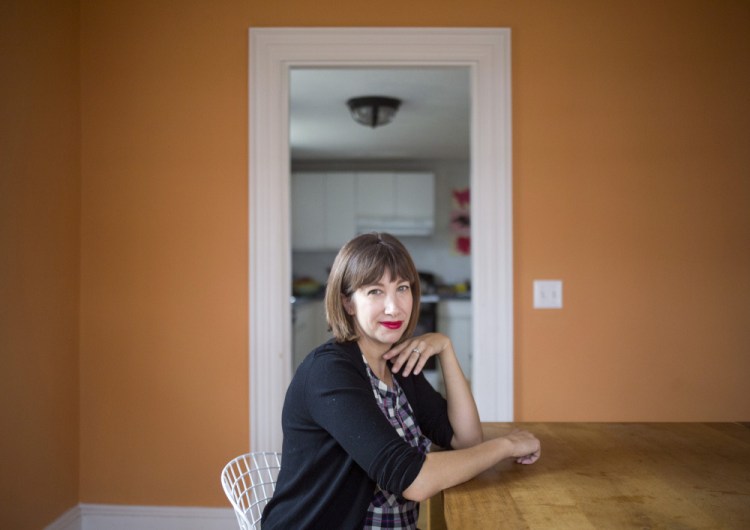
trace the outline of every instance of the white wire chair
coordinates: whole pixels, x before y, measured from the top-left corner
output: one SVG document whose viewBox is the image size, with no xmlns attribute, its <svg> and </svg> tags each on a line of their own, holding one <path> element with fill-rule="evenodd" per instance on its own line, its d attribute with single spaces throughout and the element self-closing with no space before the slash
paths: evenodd
<svg viewBox="0 0 750 530">
<path fill-rule="evenodd" d="M 237 457 L 227 463 L 221 474 L 221 481 L 223 489 L 234 509 L 241 530 L 260 530 L 260 521 L 264 507 L 272 496 L 274 492 L 281 463 L 281 453 L 275 452 L 252 452 Z"/>
</svg>

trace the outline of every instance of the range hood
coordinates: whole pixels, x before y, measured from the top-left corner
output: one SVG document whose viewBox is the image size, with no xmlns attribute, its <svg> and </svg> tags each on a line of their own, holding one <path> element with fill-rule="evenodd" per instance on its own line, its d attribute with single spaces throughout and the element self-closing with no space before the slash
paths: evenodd
<svg viewBox="0 0 750 530">
<path fill-rule="evenodd" d="M 429 236 L 433 234 L 434 228 L 434 221 L 432 217 L 411 218 L 397 217 L 358 217 L 356 221 L 357 233 L 361 234 L 371 232 L 387 232 L 396 236 Z"/>
</svg>

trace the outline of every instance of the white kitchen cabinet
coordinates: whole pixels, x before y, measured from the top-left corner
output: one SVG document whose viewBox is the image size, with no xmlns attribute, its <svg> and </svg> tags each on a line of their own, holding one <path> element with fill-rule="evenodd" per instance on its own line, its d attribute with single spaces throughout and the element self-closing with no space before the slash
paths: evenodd
<svg viewBox="0 0 750 530">
<path fill-rule="evenodd" d="M 431 235 L 434 229 L 435 189 L 433 173 L 425 172 L 295 172 L 292 176 L 291 196 L 292 248 L 298 251 L 337 250 L 358 233 L 377 231 L 389 232 L 395 235 Z"/>
<path fill-rule="evenodd" d="M 292 232 L 292 249 L 312 249 L 322 247 L 325 241 L 323 227 L 325 215 L 325 209 L 320 207 L 325 199 L 325 173 L 307 173 L 303 175 L 293 173 L 291 183 L 291 210 Z"/>
<path fill-rule="evenodd" d="M 322 300 L 302 300 L 295 303 L 293 307 L 293 368 L 295 370 L 309 352 L 314 348 L 328 340 L 332 336 L 327 330 L 324 303 Z"/>
<path fill-rule="evenodd" d="M 395 173 L 395 184 L 396 216 L 402 218 L 411 218 L 428 219 L 432 221 L 434 217 L 435 204 L 434 175 L 431 173 Z"/>
<path fill-rule="evenodd" d="M 438 303 L 437 314 L 438 318 L 437 327 L 438 331 L 448 336 L 452 341 L 456 354 L 465 376 L 470 379 L 471 375 L 472 343 L 472 305 L 470 300 L 442 300 Z"/>
<path fill-rule="evenodd" d="M 435 203 L 434 174 L 426 172 L 357 172 L 356 203 L 357 232 L 386 231 L 398 235 L 430 235 L 434 228 Z"/>
<path fill-rule="evenodd" d="M 353 173 L 329 172 L 306 172 L 292 174 L 291 207 L 292 229 L 292 250 L 336 250 L 356 235 L 355 208 L 354 198 L 355 194 L 355 179 Z"/>
<path fill-rule="evenodd" d="M 325 181 L 326 195 L 325 211 L 326 243 L 326 248 L 337 250 L 356 235 L 355 224 L 355 204 L 352 198 L 355 193 L 355 182 L 353 176 L 348 173 L 328 173 Z"/>
<path fill-rule="evenodd" d="M 395 211 L 395 202 L 394 197 L 395 193 L 393 173 L 374 172 L 358 172 L 356 175 L 356 207 L 358 217 L 378 217 L 394 215 Z"/>
</svg>

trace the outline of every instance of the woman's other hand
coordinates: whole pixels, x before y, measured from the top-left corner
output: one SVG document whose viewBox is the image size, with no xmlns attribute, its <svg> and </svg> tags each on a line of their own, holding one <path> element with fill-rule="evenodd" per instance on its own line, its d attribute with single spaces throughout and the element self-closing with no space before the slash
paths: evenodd
<svg viewBox="0 0 750 530">
<path fill-rule="evenodd" d="M 538 460 L 541 452 L 540 442 L 531 432 L 515 429 L 511 432 L 503 437 L 512 444 L 511 457 L 515 458 L 517 463 L 526 464 L 532 464 Z"/>
<path fill-rule="evenodd" d="M 384 359 L 392 361 L 391 372 L 396 373 L 402 372 L 402 376 L 407 376 L 412 373 L 419 374 L 431 356 L 438 355 L 447 350 L 452 351 L 450 339 L 446 336 L 440 333 L 428 333 L 423 335 L 409 339 L 394 347 L 384 354 Z"/>
</svg>

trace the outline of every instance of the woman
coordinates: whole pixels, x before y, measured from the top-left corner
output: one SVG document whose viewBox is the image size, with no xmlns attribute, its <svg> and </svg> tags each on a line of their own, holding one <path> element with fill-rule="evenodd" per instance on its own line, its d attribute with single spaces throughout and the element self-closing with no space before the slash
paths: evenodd
<svg viewBox="0 0 750 530">
<path fill-rule="evenodd" d="M 514 457 L 521 463 L 533 463 L 539 458 L 540 442 L 529 433 L 520 430 L 484 443 L 477 408 L 448 337 L 436 332 L 412 338 L 419 314 L 420 284 L 418 274 L 409 253 L 397 239 L 387 234 L 364 234 L 353 239 L 341 249 L 334 262 L 326 289 L 326 316 L 334 338 L 311 352 L 298 368 L 287 392 L 282 414 L 283 458 L 275 492 L 264 512 L 262 529 L 311 529 L 416 528 L 419 502 L 446 488 L 464 482 L 505 458 Z M 434 390 L 421 373 L 426 361 L 437 355 L 444 377 L 447 400 Z M 432 443 L 451 451 L 429 452 Z"/>
</svg>

